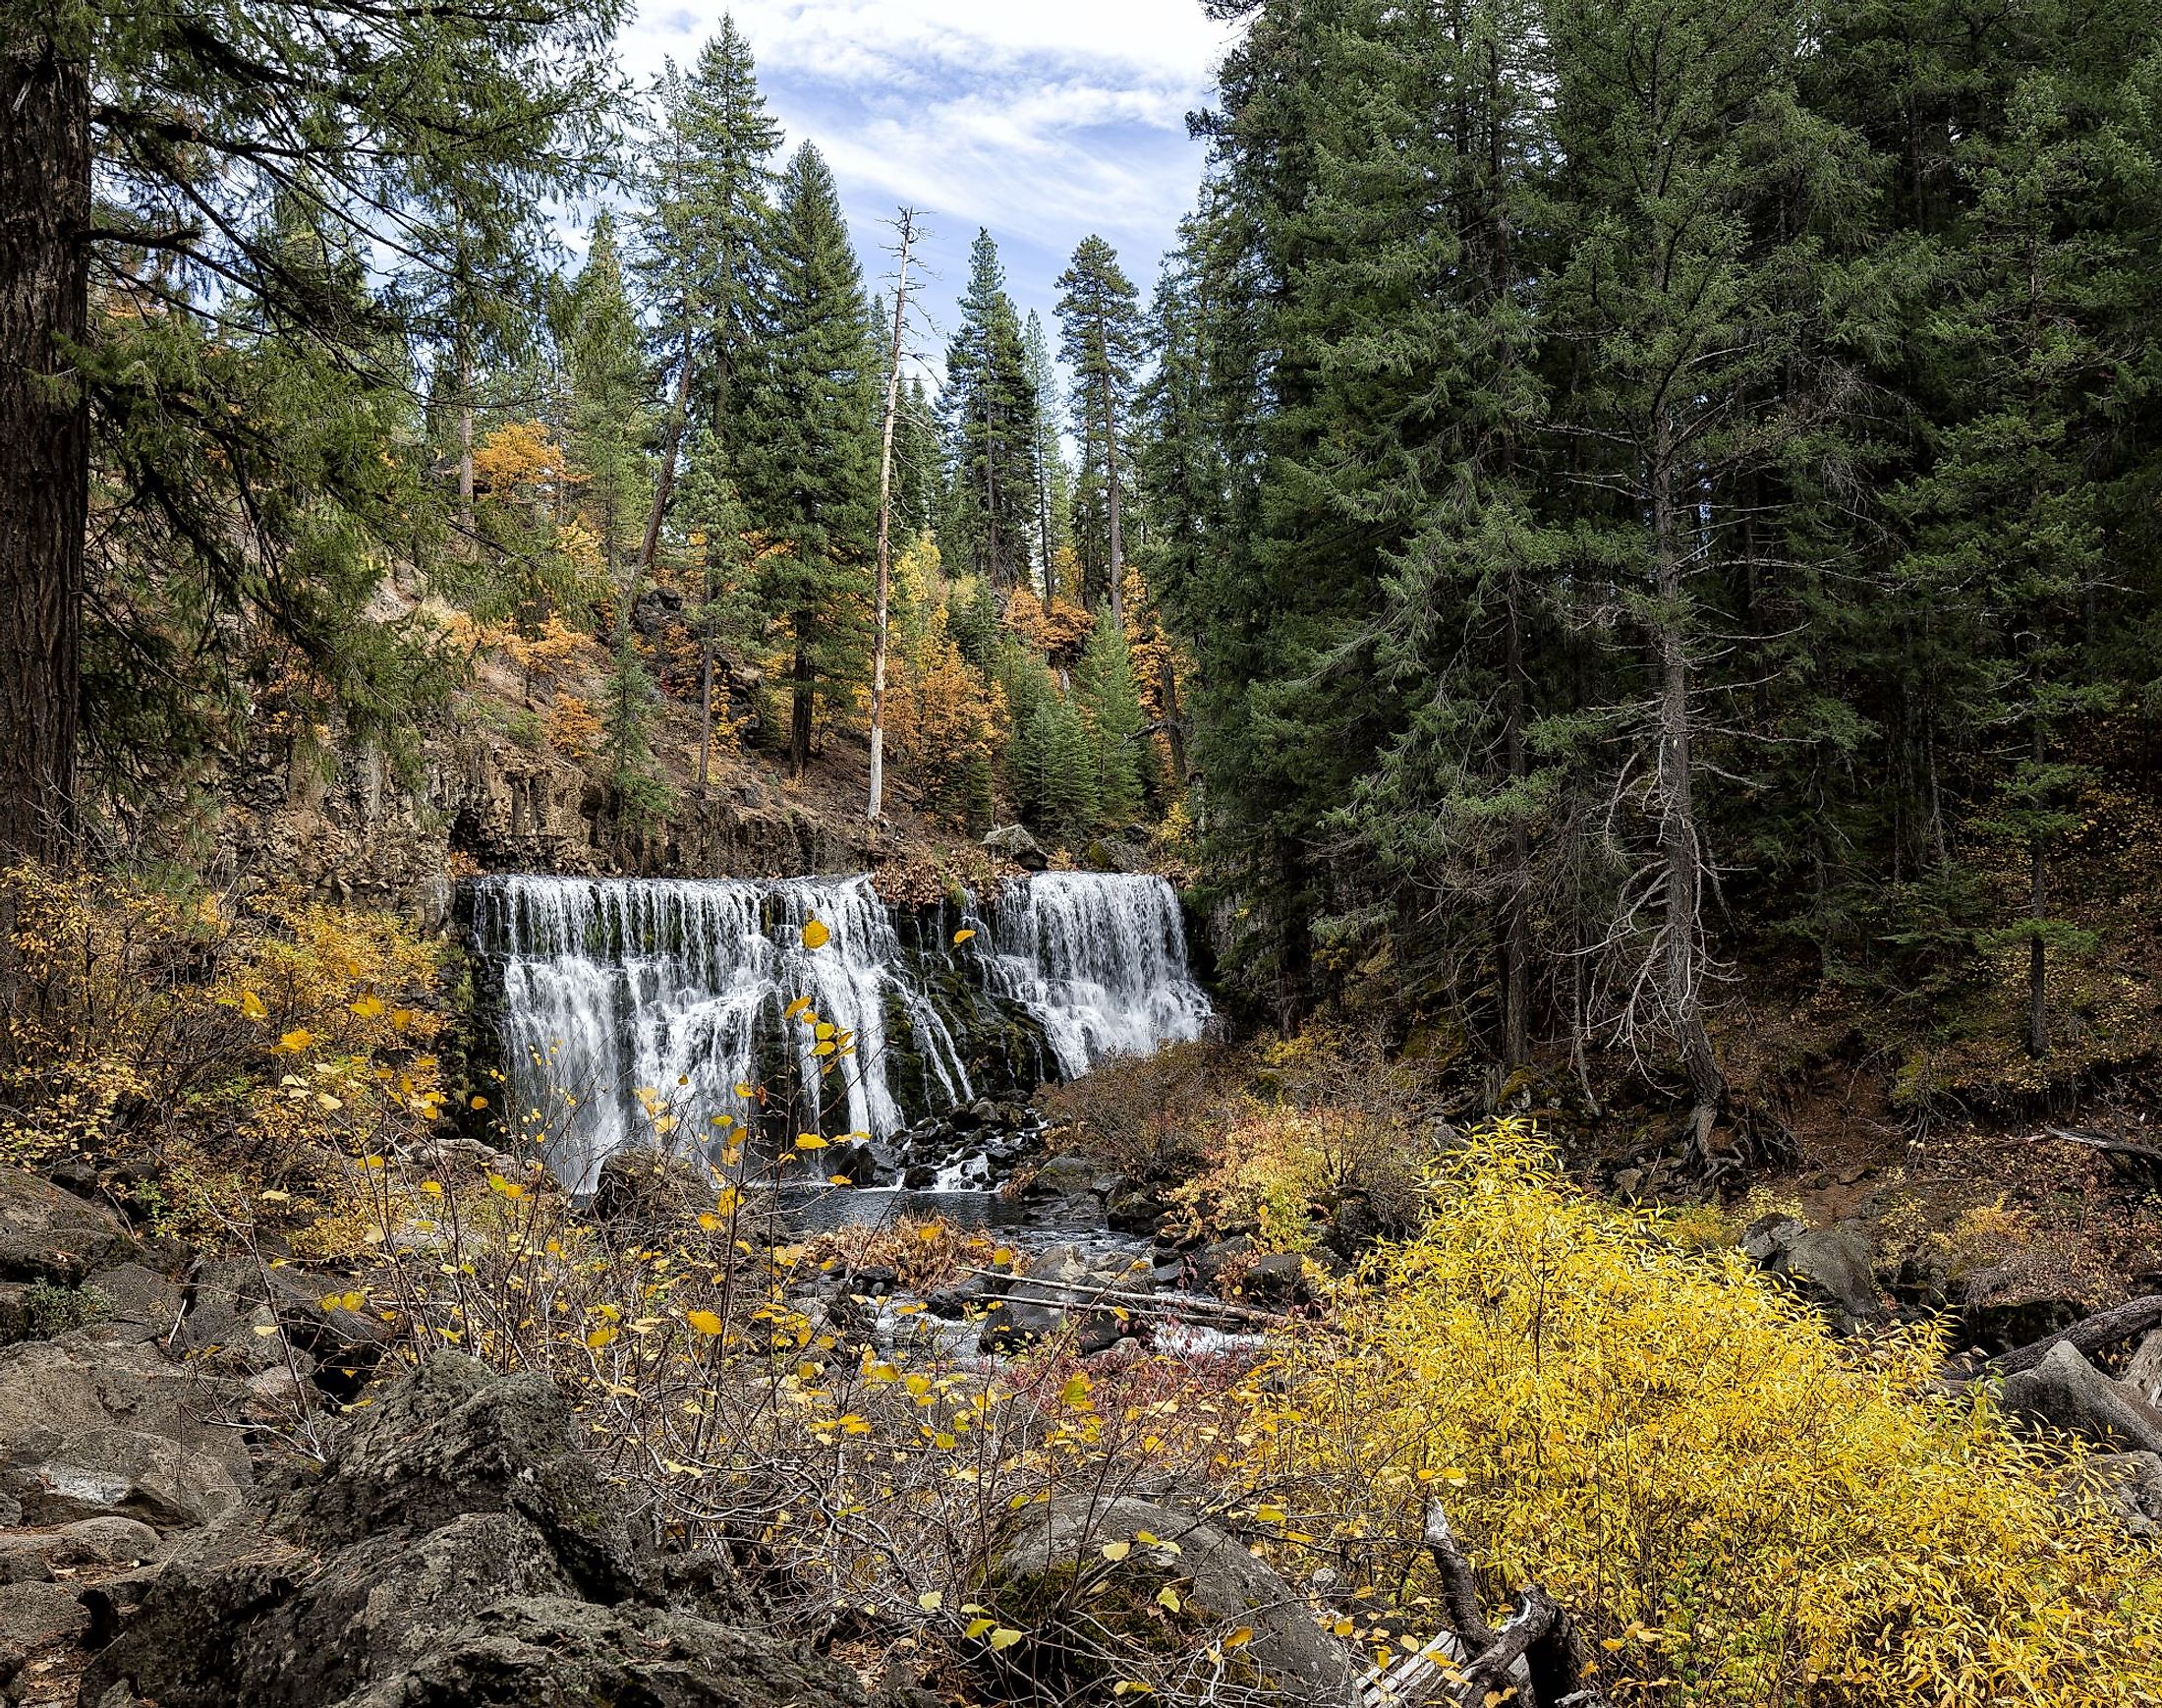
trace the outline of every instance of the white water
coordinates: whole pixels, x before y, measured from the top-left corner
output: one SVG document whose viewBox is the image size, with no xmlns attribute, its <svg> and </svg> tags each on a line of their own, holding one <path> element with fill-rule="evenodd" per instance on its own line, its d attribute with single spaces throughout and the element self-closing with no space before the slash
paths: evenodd
<svg viewBox="0 0 2162 1708">
<path fill-rule="evenodd" d="M 1163 879 L 1054 873 L 1010 886 L 967 944 L 927 957 L 908 954 L 867 878 L 771 882 L 496 878 L 475 885 L 476 944 L 502 968 L 502 1049 L 517 1094 L 515 1117 L 540 1110 L 553 1165 L 568 1182 L 589 1187 L 608 1154 L 656 1136 L 639 1092 L 651 1092 L 693 1129 L 713 1113 L 746 1113 L 735 1087 L 758 1080 L 760 1058 L 791 1039 L 804 1091 L 800 1118 L 881 1139 L 976 1095 L 958 1041 L 928 985 L 950 971 L 1035 1019 L 1062 1075 L 1072 1076 L 1111 1053 L 1136 1053 L 1198 1037 L 1210 1005 L 1190 975 L 1176 895 Z M 808 998 L 820 1017 L 854 1035 L 854 1053 L 823 1076 L 808 1028 L 784 1017 L 797 998 Z M 899 1074 L 889 1020 L 904 1024 L 923 1072 Z M 802 928 L 815 918 L 832 934 L 825 947 L 805 949 Z"/>
<path fill-rule="evenodd" d="M 1182 919 L 1174 890 L 1162 878 L 1053 873 L 1010 888 L 992 918 L 992 983 L 1040 1017 L 1062 1076 L 1075 1077 L 1108 1055 L 1147 1053 L 1166 1043 L 1195 1041 L 1212 1011 L 1207 997 L 1191 978 Z"/>
</svg>

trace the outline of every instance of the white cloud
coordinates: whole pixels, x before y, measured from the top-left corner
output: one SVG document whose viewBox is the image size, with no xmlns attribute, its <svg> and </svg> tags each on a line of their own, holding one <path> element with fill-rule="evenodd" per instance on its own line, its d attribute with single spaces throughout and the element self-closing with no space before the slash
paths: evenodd
<svg viewBox="0 0 2162 1708">
<path fill-rule="evenodd" d="M 727 10 L 750 42 L 770 103 L 794 140 L 809 136 L 832 163 L 853 216 L 868 224 L 902 200 L 927 210 L 945 242 L 964 245 L 980 223 L 1009 247 L 1016 296 L 1048 308 L 1054 261 L 1088 231 L 1099 230 L 1130 253 L 1130 269 L 1144 285 L 1192 198 L 1201 156 L 1184 139 L 1184 115 L 1207 101 L 1230 29 L 1206 18 L 1197 0 L 1090 0 L 1082 5 L 989 0 L 740 0 L 688 6 L 649 0 L 621 41 L 626 70 L 648 80 L 668 55 L 688 64 Z"/>
</svg>

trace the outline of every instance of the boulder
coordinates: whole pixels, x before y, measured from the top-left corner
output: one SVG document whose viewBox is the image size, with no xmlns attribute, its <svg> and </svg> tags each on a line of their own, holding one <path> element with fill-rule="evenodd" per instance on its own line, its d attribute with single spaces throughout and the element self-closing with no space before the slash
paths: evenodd
<svg viewBox="0 0 2162 1708">
<path fill-rule="evenodd" d="M 2111 1380 L 2069 1343 L 2060 1342 L 2033 1368 L 2005 1378 L 2001 1398 L 2007 1411 L 2043 1426 L 2076 1434 L 2104 1449 L 2162 1453 L 2162 1415 L 2132 1390 Z"/>
<path fill-rule="evenodd" d="M 2128 1364 L 2121 1379 L 2122 1383 L 2149 1404 L 2162 1408 L 2162 1329 L 2148 1333 L 2141 1340 Z"/>
<path fill-rule="evenodd" d="M 1761 1218 L 1744 1232 L 1740 1249 L 1769 1274 L 1788 1282 L 1796 1292 L 1818 1306 L 1843 1333 L 1882 1319 L 1885 1314 L 1873 1274 L 1874 1250 L 1865 1232 L 1852 1223 L 1813 1231 L 1793 1216 L 1775 1214 Z"/>
<path fill-rule="evenodd" d="M 1252 1238 L 1242 1235 L 1209 1243 L 1194 1255 L 1191 1266 L 1196 1282 L 1201 1287 L 1215 1289 L 1228 1273 L 1236 1271 L 1250 1259 L 1255 1249 Z"/>
<path fill-rule="evenodd" d="M 221 1422 L 232 1396 L 227 1386 L 199 1369 L 173 1364 L 154 1345 L 77 1343 L 74 1337 L 59 1342 L 35 1342 L 0 1349 L 0 1464 L 22 1464 L 70 1447 L 94 1432 L 115 1431 L 159 1437 L 218 1462 L 236 1485 L 247 1483 L 250 1473 L 246 1445 Z"/>
<path fill-rule="evenodd" d="M 77 1522 L 55 1529 L 0 1534 L 0 1583 L 50 1579 L 54 1568 L 124 1565 L 155 1559 L 161 1546 L 157 1532 L 146 1524 L 126 1517 L 110 1516 Z"/>
<path fill-rule="evenodd" d="M 1286 1306 L 1300 1302 L 1308 1297 L 1304 1260 L 1294 1253 L 1273 1252 L 1256 1257 L 1237 1274 L 1233 1289 L 1239 1297 L 1266 1305 Z"/>
<path fill-rule="evenodd" d="M 2098 1507 L 2113 1516 L 2133 1535 L 2147 1540 L 2162 1534 L 2162 1455 L 2149 1452 L 2093 1454 L 2067 1469 L 2063 1491 L 2070 1505 Z"/>
<path fill-rule="evenodd" d="M 1037 1167 L 1031 1191 L 1039 1195 L 1074 1198 L 1090 1196 L 1099 1174 L 1098 1166 L 1086 1158 L 1072 1155 L 1051 1157 Z"/>
<path fill-rule="evenodd" d="M 240 1700 L 264 1708 L 477 1708 L 487 1705 L 641 1702 L 659 1708 L 859 1708 L 866 1698 L 853 1674 L 751 1624 L 752 1599 L 722 1568 L 674 1576 L 632 1544 L 618 1497 L 578 1450 L 575 1419 L 561 1394 L 538 1374 L 499 1378 L 463 1356 L 440 1355 L 335 1429 L 324 1465 L 290 1469 L 176 1555 L 83 1679 L 85 1708 L 222 1708 Z"/>
<path fill-rule="evenodd" d="M 74 1286 L 95 1270 L 125 1259 L 133 1243 L 124 1220 L 111 1208 L 77 1196 L 27 1170 L 0 1165 L 0 1280 L 27 1281 L 41 1280 Z"/>
<path fill-rule="evenodd" d="M 49 1525 L 115 1517 L 136 1519 L 165 1529 L 193 1528 L 210 1523 L 239 1501 L 244 1480 L 217 1458 L 162 1436 L 125 1429 L 103 1428 L 75 1432 L 58 1442 L 45 1439 L 18 1447 L 0 1473 L 0 1486 L 18 1504 L 27 1524 Z"/>
<path fill-rule="evenodd" d="M 90 1620 L 74 1586 L 55 1582 L 28 1581 L 0 1584 L 0 1686 L 12 1680 L 31 1656 L 39 1651 L 77 1641 L 89 1631 Z"/>
<path fill-rule="evenodd" d="M 667 1224 L 711 1207 L 714 1190 L 702 1169 L 680 1159 L 657 1151 L 636 1148 L 611 1154 L 602 1164 L 586 1209 L 595 1221 L 624 1224 L 633 1230 Z"/>
<path fill-rule="evenodd" d="M 1153 1292 L 1153 1277 L 1148 1261 L 1114 1252 L 1089 1255 L 1070 1243 L 1049 1247 L 1034 1260 L 1027 1275 L 1004 1285 L 999 1295 L 987 1299 L 979 1344 L 984 1351 L 1009 1352 L 1071 1330 L 1077 1334 L 1077 1350 L 1083 1357 L 1102 1351 L 1138 1332 L 1139 1322 L 1116 1305 L 1099 1306 L 1093 1301 L 1107 1292 Z"/>
<path fill-rule="evenodd" d="M 1030 1508 L 1008 1524 L 995 1552 L 984 1598 L 1028 1637 L 1011 1652 L 1023 1670 L 1039 1665 L 1053 1676 L 1072 1663 L 1077 1645 L 1057 1644 L 1058 1627 L 1068 1616 L 1099 1639 L 1105 1627 L 1119 1631 L 1116 1606 L 1149 1607 L 1161 1588 L 1175 1586 L 1186 1627 L 1174 1636 L 1198 1647 L 1239 1625 L 1251 1626 L 1255 1636 L 1239 1653 L 1256 1670 L 1238 1697 L 1348 1708 L 1357 1703 L 1357 1661 L 1321 1623 L 1303 1596 L 1224 1529 L 1193 1514 L 1142 1499 L 1081 1496 Z M 1076 1572 L 1130 1581 L 1130 1595 L 1070 1593 Z M 1141 1646 L 1165 1642 L 1167 1634 L 1153 1619 L 1136 1617 L 1127 1635 Z M 1129 1543 L 1124 1559 L 1107 1563 L 1101 1552 L 1106 1543 Z"/>
<path fill-rule="evenodd" d="M 85 1284 L 106 1302 L 108 1310 L 99 1328 L 100 1338 L 135 1340 L 158 1340 L 170 1334 L 186 1308 L 182 1285 L 139 1262 L 130 1261 L 92 1274 Z"/>
<path fill-rule="evenodd" d="M 1034 836 L 1023 826 L 1017 825 L 995 828 L 984 837 L 982 845 L 988 851 L 1032 871 L 1043 871 L 1049 866 L 1049 856 Z"/>
</svg>

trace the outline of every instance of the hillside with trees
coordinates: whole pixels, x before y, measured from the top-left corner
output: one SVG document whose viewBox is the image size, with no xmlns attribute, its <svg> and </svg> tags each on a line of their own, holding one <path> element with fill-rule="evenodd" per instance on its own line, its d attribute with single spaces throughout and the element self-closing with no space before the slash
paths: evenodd
<svg viewBox="0 0 2162 1708">
<path fill-rule="evenodd" d="M 1138 1701 L 1654 1708 L 2071 1707 L 2162 1702 L 2162 1144 L 2150 1136 L 2162 1051 L 2162 21 L 2135 1 L 1860 0 L 1197 0 L 1229 43 L 1190 130 L 1195 194 L 1161 260 L 1073 222 L 1054 264 L 978 213 L 849 204 L 854 140 L 784 127 L 737 18 L 636 81 L 619 0 L 43 7 L 0 0 L 0 1700 L 89 1708 L 630 1702 L 907 1708 Z"/>
</svg>

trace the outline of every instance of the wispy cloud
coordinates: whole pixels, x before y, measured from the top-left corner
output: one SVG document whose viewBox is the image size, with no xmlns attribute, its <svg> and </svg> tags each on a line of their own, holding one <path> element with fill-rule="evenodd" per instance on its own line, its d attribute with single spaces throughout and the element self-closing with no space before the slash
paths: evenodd
<svg viewBox="0 0 2162 1708">
<path fill-rule="evenodd" d="M 1193 195 L 1201 155 L 1185 138 L 1185 114 L 1208 101 L 1214 70 L 1230 36 L 1192 0 L 1094 0 L 1084 5 L 984 0 L 741 0 L 731 6 L 648 6 L 628 28 L 622 44 L 626 67 L 636 78 L 651 78 L 668 56 L 687 64 L 728 10 L 751 44 L 769 102 L 794 141 L 815 140 L 834 169 L 873 273 L 883 221 L 902 201 L 924 210 L 938 235 L 929 255 L 937 319 L 965 281 L 967 244 L 980 224 L 997 236 L 1016 300 L 1049 315 L 1063 259 L 1082 236 L 1099 231 L 1117 245 L 1144 290 Z"/>
</svg>

